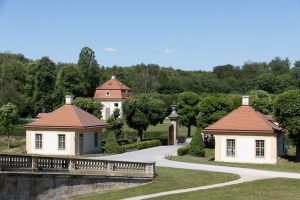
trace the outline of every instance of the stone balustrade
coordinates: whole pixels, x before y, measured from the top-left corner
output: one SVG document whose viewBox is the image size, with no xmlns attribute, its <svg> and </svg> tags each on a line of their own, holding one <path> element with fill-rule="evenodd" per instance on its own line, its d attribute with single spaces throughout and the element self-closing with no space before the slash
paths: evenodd
<svg viewBox="0 0 300 200">
<path fill-rule="evenodd" d="M 132 162 L 122 161 L 100 160 L 96 160 L 71 157 L 73 158 L 61 157 L 32 156 L 14 155 L 0 154 L 0 161 L 1 171 L 20 172 L 26 172 L 40 173 L 44 172 L 51 173 L 51 172 L 56 173 L 82 175 L 98 175 L 121 176 L 126 176 L 146 178 L 154 178 L 155 174 L 155 162 Z"/>
</svg>

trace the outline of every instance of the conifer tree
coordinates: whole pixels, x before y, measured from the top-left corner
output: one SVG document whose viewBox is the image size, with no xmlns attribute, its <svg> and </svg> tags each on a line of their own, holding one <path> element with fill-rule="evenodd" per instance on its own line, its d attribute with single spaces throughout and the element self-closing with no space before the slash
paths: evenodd
<svg viewBox="0 0 300 200">
<path fill-rule="evenodd" d="M 120 153 L 120 148 L 116 140 L 116 136 L 115 136 L 114 132 L 110 132 L 108 135 L 107 141 L 104 147 L 106 153 Z"/>
<path fill-rule="evenodd" d="M 192 156 L 200 157 L 204 157 L 205 155 L 205 145 L 203 141 L 202 140 L 201 133 L 202 132 L 197 129 L 194 134 L 190 144 L 190 148 L 188 154 Z"/>
</svg>

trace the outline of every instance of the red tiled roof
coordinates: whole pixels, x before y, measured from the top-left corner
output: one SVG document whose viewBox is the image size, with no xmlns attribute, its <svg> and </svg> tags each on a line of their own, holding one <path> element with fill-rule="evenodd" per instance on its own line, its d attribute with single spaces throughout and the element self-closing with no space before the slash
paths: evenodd
<svg viewBox="0 0 300 200">
<path fill-rule="evenodd" d="M 38 118 L 42 118 L 48 115 L 50 113 L 37 113 L 39 114 L 35 117 Z"/>
<path fill-rule="evenodd" d="M 115 79 L 111 79 L 95 89 L 99 90 L 97 89 L 104 90 L 102 89 L 109 90 L 131 90 L 131 89 L 118 80 L 114 78 Z"/>
<path fill-rule="evenodd" d="M 111 79 L 100 86 L 96 88 L 96 90 L 93 99 L 96 100 L 122 99 L 126 99 L 127 98 L 132 97 L 131 89 L 118 80 L 114 78 Z M 106 92 L 107 91 L 111 92 L 110 93 L 107 97 Z"/>
<path fill-rule="evenodd" d="M 253 107 L 249 106 L 241 106 L 235 110 L 215 123 L 209 126 L 202 131 L 205 133 L 231 133 L 235 132 L 244 133 L 276 133 L 284 131 L 285 130 L 281 128 L 276 125 L 270 121 L 269 122 L 270 118 L 256 110 Z"/>
<path fill-rule="evenodd" d="M 83 110 L 74 105 L 67 105 L 67 104 L 40 119 L 25 126 L 24 127 L 25 129 L 36 128 L 48 128 L 69 129 L 79 129 L 102 128 L 106 128 L 111 126 L 111 125 L 105 122 Z"/>
</svg>

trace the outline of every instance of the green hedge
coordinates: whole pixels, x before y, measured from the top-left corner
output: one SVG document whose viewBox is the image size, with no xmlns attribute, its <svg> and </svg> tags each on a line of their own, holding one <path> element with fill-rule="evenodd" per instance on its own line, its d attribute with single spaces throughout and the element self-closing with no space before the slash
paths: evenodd
<svg viewBox="0 0 300 200">
<path fill-rule="evenodd" d="M 183 156 L 187 154 L 188 154 L 190 147 L 190 145 L 185 146 L 180 148 L 178 148 L 177 152 L 178 156 Z"/>
<path fill-rule="evenodd" d="M 140 142 L 127 145 L 120 146 L 120 149 L 122 153 L 129 151 L 135 150 L 139 150 L 153 147 L 160 146 L 161 146 L 161 141 L 159 140 L 150 140 L 148 141 L 142 141 Z"/>
<path fill-rule="evenodd" d="M 164 145 L 168 145 L 168 131 L 147 131 L 143 132 L 143 140 L 160 140 L 163 146 Z M 121 133 L 118 139 L 117 137 L 117 140 L 128 140 L 130 144 L 137 140 L 137 131 L 122 131 L 122 135 Z M 104 141 L 105 139 L 106 141 L 108 133 L 107 131 L 103 131 L 102 137 Z M 186 140 L 185 139 L 185 135 L 179 135 L 178 138 L 179 139 L 182 141 Z"/>
<path fill-rule="evenodd" d="M 24 127 L 16 127 L 11 131 L 10 136 L 26 136 L 26 131 Z M 8 131 L 3 127 L 1 125 L 0 130 L 0 136 L 7 136 Z"/>
<path fill-rule="evenodd" d="M 143 134 L 143 138 L 148 139 L 160 139 L 162 135 L 168 135 L 168 131 L 145 131 Z"/>
</svg>

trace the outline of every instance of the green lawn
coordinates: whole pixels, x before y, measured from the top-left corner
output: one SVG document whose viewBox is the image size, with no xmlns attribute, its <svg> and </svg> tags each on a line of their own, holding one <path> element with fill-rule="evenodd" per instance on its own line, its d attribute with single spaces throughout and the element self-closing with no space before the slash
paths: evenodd
<svg viewBox="0 0 300 200">
<path fill-rule="evenodd" d="M 274 178 L 276 179 L 272 179 L 260 180 L 240 184 L 209 189 L 192 192 L 178 194 L 174 195 L 162 196 L 161 197 L 151 198 L 152 200 L 156 199 L 173 200 L 183 200 L 181 199 L 196 200 L 202 199 L 209 200 L 233 200 L 231 199 L 240 200 L 252 200 L 263 199 L 270 200 L 268 199 L 289 200 L 298 200 L 300 197 L 300 180 L 296 179 Z"/>
<path fill-rule="evenodd" d="M 275 171 L 290 172 L 294 172 L 299 173 L 300 171 L 300 163 L 294 163 L 295 157 L 296 156 L 292 155 L 286 156 L 282 158 L 279 158 L 278 162 L 275 164 L 256 164 L 240 163 L 236 163 L 218 162 L 214 161 L 214 149 L 210 149 L 206 148 L 206 157 L 195 157 L 187 155 L 183 156 L 176 156 L 166 157 L 167 159 L 176 161 L 185 162 L 214 165 L 223 166 L 237 167 L 248 168 L 266 170 Z"/>
<path fill-rule="evenodd" d="M 136 196 L 149 194 L 172 190 L 181 189 L 199 186 L 209 185 L 219 183 L 226 182 L 238 179 L 240 177 L 237 175 L 224 173 L 210 172 L 195 170 L 181 169 L 161 167 L 156 167 L 157 176 L 154 181 L 148 184 L 136 187 L 106 193 L 82 198 L 80 199 L 86 199 L 90 200 L 97 199 L 106 200 L 104 199 L 110 200 L 126 198 Z"/>
</svg>

